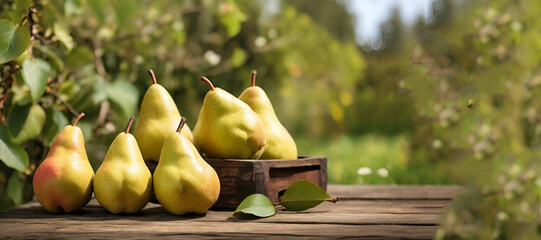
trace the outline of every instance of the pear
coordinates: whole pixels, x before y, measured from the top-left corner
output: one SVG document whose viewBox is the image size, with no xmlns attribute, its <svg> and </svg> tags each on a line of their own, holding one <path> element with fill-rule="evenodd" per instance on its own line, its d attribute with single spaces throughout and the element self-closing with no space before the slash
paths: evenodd
<svg viewBox="0 0 541 240">
<path fill-rule="evenodd" d="M 170 134 L 165 141 L 161 152 L 160 159 L 153 175 L 154 186 L 154 190 L 156 197 L 162 206 L 169 212 L 173 214 L 180 215 L 191 213 L 201 214 L 206 212 L 218 199 L 220 191 L 220 182 L 217 174 L 213 168 L 201 157 L 194 145 L 183 136 L 180 132 L 186 120 L 182 118 L 177 131 Z"/>
<path fill-rule="evenodd" d="M 83 207 L 89 202 L 91 195 L 94 172 L 88 160 L 83 135 L 81 129 L 76 125 L 85 114 L 81 112 L 72 125 L 64 127 L 54 140 L 48 153 L 45 159 L 35 171 L 33 179 L 33 185 L 35 196 L 41 205 L 48 211 L 53 213 L 62 212 L 73 212 L 77 211 Z"/>
<path fill-rule="evenodd" d="M 115 214 L 122 213 L 135 213 L 144 208 L 150 199 L 152 188 L 152 176 L 144 161 L 136 140 L 129 132 L 131 126 L 135 118 L 132 116 L 124 132 L 118 134 L 110 146 L 105 157 L 94 178 L 94 194 L 100 205 L 110 212 Z"/>
<path fill-rule="evenodd" d="M 153 71 L 149 69 L 149 73 L 153 82 L 144 95 L 140 110 L 140 120 L 135 130 L 134 135 L 139 145 L 142 154 L 145 161 L 158 161 L 160 157 L 160 152 L 166 137 L 170 132 L 174 131 L 177 126 L 178 122 L 181 118 L 181 116 L 174 101 L 165 88 L 156 82 L 157 81 Z M 193 142 L 193 135 L 188 126 L 186 126 L 181 133 Z"/>
<path fill-rule="evenodd" d="M 257 113 L 264 125 L 267 135 L 267 141 L 266 148 L 260 159 L 297 159 L 297 148 L 294 140 L 285 127 L 281 123 L 277 117 L 271 103 L 264 90 L 255 85 L 256 72 L 252 71 L 252 82 L 251 86 L 244 90 L 238 98 L 249 105 L 255 113 Z"/>
<path fill-rule="evenodd" d="M 201 77 L 201 80 L 209 85 L 211 89 L 205 96 L 198 120 L 194 129 L 194 143 L 198 149 L 209 157 L 214 158 L 253 159 L 258 159 L 264 151 L 267 137 L 263 123 L 256 113 L 246 104 L 224 90 L 214 87 L 212 83 L 206 77 Z"/>
</svg>

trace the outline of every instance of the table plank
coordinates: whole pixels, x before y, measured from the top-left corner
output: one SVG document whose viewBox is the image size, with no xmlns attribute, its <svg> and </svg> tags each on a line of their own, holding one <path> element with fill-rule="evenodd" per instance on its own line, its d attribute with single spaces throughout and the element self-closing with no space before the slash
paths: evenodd
<svg viewBox="0 0 541 240">
<path fill-rule="evenodd" d="M 149 238 L 157 236 L 163 238 L 196 237 L 213 238 L 252 238 L 256 237 L 277 238 L 289 237 L 304 238 L 344 238 L 348 237 L 386 239 L 400 238 L 413 239 L 429 239 L 433 238 L 440 216 L 450 205 L 453 194 L 459 191 L 459 187 L 451 186 L 427 187 L 423 186 L 410 187 L 401 186 L 359 186 L 329 185 L 329 194 L 343 199 L 334 204 L 326 202 L 315 208 L 299 212 L 284 211 L 277 207 L 277 215 L 267 218 L 246 220 L 231 217 L 232 210 L 211 210 L 205 215 L 196 215 L 176 216 L 169 214 L 158 204 L 150 203 L 137 215 L 118 215 L 110 214 L 99 205 L 95 198 L 79 212 L 72 214 L 49 214 L 35 201 L 23 205 L 0 213 L 0 239 L 9 238 L 82 238 L 86 239 L 99 238 Z M 403 195 L 409 190 L 412 196 Z M 396 196 L 391 195 L 396 192 Z"/>
<path fill-rule="evenodd" d="M 436 186 L 432 185 L 420 186 L 398 185 L 386 185 L 383 187 L 380 185 L 357 185 L 353 188 L 352 185 L 332 185 L 328 192 L 331 196 L 338 197 L 345 199 L 423 199 L 434 200 L 441 199 L 445 200 L 452 199 L 462 188 L 459 186 Z"/>
<path fill-rule="evenodd" d="M 95 238 L 103 239 L 118 238 L 142 238 L 165 237 L 174 238 L 194 236 L 223 238 L 236 237 L 250 238 L 261 237 L 289 237 L 322 238 L 369 237 L 381 239 L 403 238 L 408 239 L 432 239 L 437 226 L 374 225 L 351 225 L 329 224 L 286 224 L 264 223 L 245 222 L 241 224 L 228 222 L 209 222 L 202 224 L 196 222 L 167 221 L 163 222 L 150 222 L 133 226 L 134 222 L 125 222 L 121 224 L 114 222 L 99 223 L 95 222 L 60 222 L 36 224 L 30 228 L 13 223 L 3 225 L 3 229 L 9 229 L 8 232 L 18 231 L 18 236 L 1 231 L 0 238 L 15 238 L 19 237 L 36 239 L 51 238 L 59 239 L 64 238 L 90 239 Z"/>
</svg>

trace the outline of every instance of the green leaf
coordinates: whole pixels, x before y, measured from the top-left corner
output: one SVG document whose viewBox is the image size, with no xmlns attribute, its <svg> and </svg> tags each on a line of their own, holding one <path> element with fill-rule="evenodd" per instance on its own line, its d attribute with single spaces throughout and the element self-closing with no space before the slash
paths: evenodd
<svg viewBox="0 0 541 240">
<path fill-rule="evenodd" d="M 286 208 L 286 210 L 295 211 L 300 211 L 315 207 L 324 201 L 331 201 L 335 202 L 336 200 L 327 194 L 322 188 L 315 184 L 309 181 L 305 180 L 301 180 L 294 183 L 285 191 L 281 200 L 280 204 Z"/>
<path fill-rule="evenodd" d="M 44 129 L 45 128 L 43 137 L 44 143 L 46 146 L 50 146 L 54 140 L 55 138 L 65 126 L 69 124 L 68 120 L 67 119 L 61 111 L 55 106 L 54 106 L 48 111 L 46 120 Z"/>
<path fill-rule="evenodd" d="M 37 102 L 43 93 L 45 92 L 46 88 L 47 81 L 49 77 L 51 69 L 49 64 L 45 61 L 36 57 L 35 61 L 34 63 L 30 57 L 23 62 L 21 72 L 23 78 L 25 82 L 30 88 L 30 90 L 33 102 Z"/>
<path fill-rule="evenodd" d="M 187 36 L 185 31 L 186 31 L 185 27 L 182 21 L 173 21 L 171 24 L 171 28 L 169 33 L 174 40 L 176 40 L 176 44 L 181 45 L 182 45 L 185 43 Z"/>
<path fill-rule="evenodd" d="M 85 122 L 84 119 L 85 121 L 84 117 L 77 125 L 81 130 L 82 131 L 85 142 L 87 142 L 94 138 L 93 133 L 93 124 L 89 122 Z"/>
<path fill-rule="evenodd" d="M 219 22 L 224 26 L 227 33 L 227 36 L 231 38 L 235 36 L 240 32 L 242 23 L 232 14 L 227 14 L 225 15 L 220 17 Z"/>
<path fill-rule="evenodd" d="M 23 143 L 29 140 L 36 138 L 41 132 L 43 128 L 45 122 L 46 116 L 45 111 L 38 104 L 28 105 L 21 105 L 15 104 L 12 108 L 9 115 L 8 120 L 8 127 L 10 132 L 13 137 L 13 142 L 19 144 Z"/>
<path fill-rule="evenodd" d="M 94 62 L 94 56 L 91 50 L 86 46 L 81 46 L 72 50 L 69 54 L 66 61 L 68 66 L 71 67 L 81 67 L 89 64 L 93 64 Z"/>
<path fill-rule="evenodd" d="M 28 167 L 29 163 L 28 155 L 27 154 L 22 147 L 14 143 L 13 142 L 7 128 L 3 125 L 0 125 L 0 160 L 7 166 L 13 169 L 20 171 L 24 171 Z"/>
<path fill-rule="evenodd" d="M 78 0 L 66 0 L 64 3 L 64 11 L 66 16 L 74 16 L 79 14 L 82 12 L 82 8 L 81 7 L 82 3 Z"/>
<path fill-rule="evenodd" d="M 18 84 L 12 85 L 11 89 L 10 89 L 13 94 L 12 97 L 12 103 L 15 103 L 19 105 L 31 104 L 29 89 L 27 85 L 24 85 L 24 82 L 21 80 L 22 83 L 19 84 L 17 80 L 16 83 Z M 21 79 L 23 78 L 19 75 L 20 71 L 15 74 L 16 75 L 16 79 Z"/>
<path fill-rule="evenodd" d="M 239 67 L 244 64 L 247 58 L 247 55 L 245 51 L 241 48 L 235 48 L 231 57 L 231 61 L 234 67 Z"/>
<path fill-rule="evenodd" d="M 16 26 L 10 21 L 6 19 L 0 19 L 0 64 L 8 62 L 18 57 L 25 51 L 29 44 L 30 40 L 30 36 L 29 29 L 24 26 Z"/>
<path fill-rule="evenodd" d="M 106 12 L 108 9 L 108 5 L 109 1 L 105 0 L 92 0 L 94 1 L 89 1 L 88 3 L 96 16 L 100 23 L 104 23 L 105 21 L 106 16 Z"/>
<path fill-rule="evenodd" d="M 113 4 L 116 15 L 117 22 L 118 26 L 125 26 L 131 22 L 129 21 L 133 21 L 134 19 L 140 12 L 143 7 L 143 5 L 136 1 L 130 0 L 117 0 L 119 1 L 114 1 Z"/>
<path fill-rule="evenodd" d="M 68 29 L 63 25 L 58 22 L 57 22 L 55 23 L 54 23 L 53 27 L 56 39 L 63 43 L 65 47 L 69 50 L 72 50 L 74 46 L 74 41 L 70 34 L 69 33 Z"/>
<path fill-rule="evenodd" d="M 6 191 L 8 196 L 13 202 L 15 205 L 19 205 L 23 203 L 23 199 L 24 195 L 23 196 L 24 190 L 24 182 L 20 177 L 20 173 L 18 172 L 13 172 L 8 182 Z"/>
<path fill-rule="evenodd" d="M 0 211 L 6 210 L 11 208 L 15 206 L 12 200 L 6 195 L 0 195 Z"/>
<path fill-rule="evenodd" d="M 22 12 L 26 11 L 26 10 L 34 5 L 33 1 L 31 0 L 17 0 L 15 5 L 17 6 L 15 7 L 18 12 Z"/>
<path fill-rule="evenodd" d="M 8 179 L 6 177 L 6 172 L 2 171 L 0 171 L 0 186 L 6 186 L 7 181 Z M 0 187 L 0 196 L 6 195 L 5 190 L 5 188 L 4 187 Z"/>
<path fill-rule="evenodd" d="M 233 214 L 236 216 L 242 216 L 245 214 L 253 215 L 259 217 L 269 217 L 275 214 L 275 208 L 270 200 L 264 195 L 255 193 L 249 196 L 244 199 L 239 205 Z"/>
<path fill-rule="evenodd" d="M 61 72 L 63 69 L 65 64 L 64 63 L 57 53 L 48 47 L 43 45 L 39 45 L 34 47 L 40 50 L 43 54 L 47 56 L 49 61 L 48 61 L 52 66 L 53 68 L 57 70 L 57 72 Z M 73 50 L 69 53 L 71 54 L 74 50 Z M 68 57 L 68 62 L 69 60 L 69 55 Z"/>
<path fill-rule="evenodd" d="M 224 27 L 226 31 L 228 37 L 232 38 L 238 34 L 241 30 L 242 24 L 247 18 L 245 14 L 240 10 L 235 2 L 231 1 L 225 1 L 220 4 L 219 9 L 219 21 Z"/>
<path fill-rule="evenodd" d="M 126 81 L 119 79 L 111 83 L 105 88 L 106 90 L 107 97 L 120 107 L 124 116 L 127 117 L 134 115 L 137 109 L 138 102 L 139 98 L 139 94 L 137 88 L 130 83 Z"/>
<path fill-rule="evenodd" d="M 43 13 L 43 23 L 41 19 L 40 20 L 40 21 L 46 29 L 50 29 L 49 31 L 53 29 L 55 23 L 64 19 L 62 12 L 59 8 L 59 7 L 57 3 L 63 2 L 61 1 L 45 1 L 43 4 L 43 10 L 41 10 Z"/>
<path fill-rule="evenodd" d="M 89 76 L 89 79 L 93 82 L 88 85 L 92 84 L 93 92 L 91 93 L 92 103 L 97 104 L 98 104 L 108 99 L 108 91 L 110 86 L 109 82 L 105 80 L 102 76 L 98 75 L 94 75 L 94 72 L 93 75 Z M 83 99 L 83 101 L 88 102 L 88 99 Z"/>
</svg>

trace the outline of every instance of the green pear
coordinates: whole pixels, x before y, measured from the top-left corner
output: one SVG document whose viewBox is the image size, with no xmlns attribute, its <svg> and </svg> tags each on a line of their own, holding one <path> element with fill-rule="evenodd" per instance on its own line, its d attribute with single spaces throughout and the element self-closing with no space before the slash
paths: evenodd
<svg viewBox="0 0 541 240">
<path fill-rule="evenodd" d="M 83 207 L 89 202 L 92 192 L 92 185 L 94 172 L 88 160 L 82 131 L 76 125 L 85 114 L 81 112 L 72 125 L 64 127 L 54 140 L 48 153 L 45 159 L 36 170 L 33 179 L 33 185 L 35 196 L 41 205 L 48 211 L 53 213 L 60 212 L 73 212 L 77 211 Z"/>
<path fill-rule="evenodd" d="M 201 77 L 201 80 L 209 85 L 211 89 L 205 96 L 198 120 L 194 129 L 194 143 L 198 149 L 209 157 L 214 158 L 249 159 L 258 159 L 264 150 L 267 139 L 265 129 L 263 123 L 256 113 L 246 104 L 224 90 L 214 87 L 212 83 L 206 77 Z"/>
<path fill-rule="evenodd" d="M 131 117 L 125 131 L 118 135 L 110 146 L 105 157 L 94 178 L 94 190 L 95 196 L 98 201 L 105 209 L 114 214 L 123 213 L 135 213 L 144 208 L 150 199 L 152 188 L 152 176 L 144 161 L 136 140 L 129 132 L 131 126 L 135 117 Z"/>
<path fill-rule="evenodd" d="M 135 130 L 134 135 L 139 145 L 142 154 L 145 161 L 158 161 L 160 157 L 160 152 L 164 141 L 168 134 L 176 128 L 181 116 L 174 101 L 165 88 L 156 82 L 157 81 L 153 71 L 149 69 L 149 73 L 153 82 L 144 95 L 140 110 L 140 120 Z M 188 126 L 186 126 L 181 133 L 193 142 L 193 135 Z"/>
<path fill-rule="evenodd" d="M 213 168 L 201 157 L 194 145 L 183 136 L 180 132 L 186 120 L 182 118 L 177 131 L 170 134 L 165 141 L 161 152 L 160 159 L 153 175 L 154 187 L 154 191 L 157 199 L 164 208 L 169 212 L 173 214 L 180 215 L 191 213 L 201 214 L 206 212 L 218 199 L 220 192 L 220 182 L 217 174 Z"/>
<path fill-rule="evenodd" d="M 271 103 L 264 90 L 257 86 L 255 86 L 256 71 L 252 71 L 252 85 L 243 91 L 239 97 L 239 99 L 249 105 L 255 113 L 257 113 L 264 125 L 267 135 L 267 141 L 266 148 L 260 159 L 297 159 L 297 148 L 294 140 L 285 127 L 281 123 L 277 117 Z"/>
</svg>

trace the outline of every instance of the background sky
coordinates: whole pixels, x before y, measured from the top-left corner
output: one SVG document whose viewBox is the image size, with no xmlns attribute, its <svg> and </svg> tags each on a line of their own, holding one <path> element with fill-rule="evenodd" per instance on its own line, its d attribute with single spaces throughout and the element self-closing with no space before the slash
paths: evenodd
<svg viewBox="0 0 541 240">
<path fill-rule="evenodd" d="M 392 9 L 395 7 L 399 8 L 403 23 L 407 25 L 414 23 L 419 16 L 424 16 L 426 20 L 430 15 L 429 10 L 433 0 L 354 0 L 344 2 L 349 6 L 350 12 L 354 14 L 356 18 L 356 23 L 355 28 L 357 36 L 357 42 L 361 44 L 375 42 L 380 36 L 379 28 L 382 23 L 388 20 L 391 16 Z"/>
</svg>

